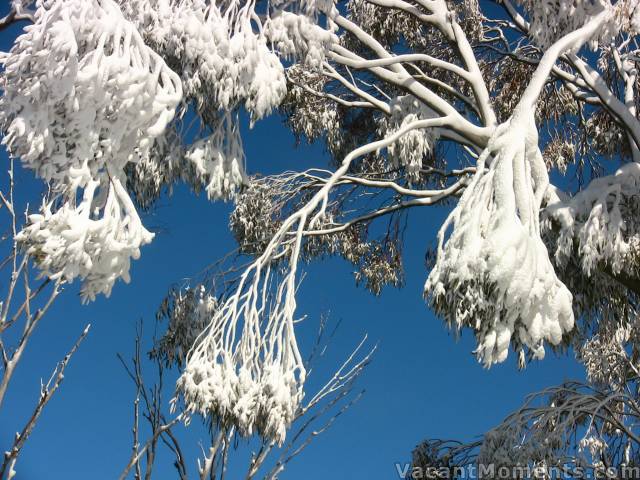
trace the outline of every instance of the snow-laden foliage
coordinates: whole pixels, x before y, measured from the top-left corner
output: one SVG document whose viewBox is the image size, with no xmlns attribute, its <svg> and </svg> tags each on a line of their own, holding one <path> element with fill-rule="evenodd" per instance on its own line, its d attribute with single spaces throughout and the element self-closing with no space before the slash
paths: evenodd
<svg viewBox="0 0 640 480">
<path fill-rule="evenodd" d="M 530 34 L 541 47 L 548 47 L 562 37 L 578 29 L 603 11 L 610 11 L 611 15 L 606 27 L 599 30 L 590 40 L 594 42 L 601 42 L 606 44 L 610 39 L 616 35 L 620 27 L 619 20 L 616 16 L 617 11 L 609 0 L 579 0 L 575 1 L 561 0 L 544 1 L 536 0 L 521 0 L 517 3 L 523 5 L 530 17 Z M 628 3 L 634 4 L 636 0 L 632 0 Z M 621 4 L 628 2 L 617 2 Z"/>
<path fill-rule="evenodd" d="M 572 197 L 560 195 L 544 211 L 543 232 L 554 264 L 560 276 L 574 295 L 573 309 L 576 316 L 581 317 L 583 333 L 592 332 L 595 339 L 605 340 L 613 336 L 612 331 L 637 322 L 637 280 L 640 276 L 640 229 L 637 216 L 640 206 L 638 202 L 638 164 L 633 162 L 625 165 L 613 174 L 592 180 L 588 186 Z M 587 346 L 582 344 L 598 345 L 581 335 L 575 339 L 576 346 L 581 352 Z M 582 362 L 587 363 L 585 355 Z"/>
<path fill-rule="evenodd" d="M 194 143 L 185 153 L 185 159 L 193 165 L 196 175 L 203 180 L 208 198 L 213 199 L 226 199 L 234 197 L 241 186 L 246 183 L 246 178 L 244 164 L 244 153 L 237 124 L 228 119 L 216 131 L 209 136 Z"/>
<path fill-rule="evenodd" d="M 307 67 L 318 70 L 325 59 L 325 52 L 332 43 L 337 43 L 338 39 L 334 33 L 319 26 L 313 18 L 284 11 L 271 18 L 267 23 L 265 29 L 265 34 L 269 41 L 280 54 L 287 58 L 293 59 L 300 58 Z"/>
<path fill-rule="evenodd" d="M 172 118 L 182 94 L 180 81 L 159 56 L 145 45 L 136 28 L 123 17 L 117 5 L 111 0 L 38 1 L 35 21 L 17 41 L 5 61 L 1 80 L 3 96 L 0 100 L 0 120 L 6 133 L 3 140 L 9 151 L 51 185 L 57 198 L 43 205 L 41 214 L 31 216 L 27 227 L 18 238 L 37 260 L 44 274 L 55 278 L 61 276 L 70 281 L 79 276 L 83 281 L 82 293 L 85 300 L 92 300 L 98 292 L 108 294 L 118 277 L 128 281 L 130 260 L 139 257 L 139 248 L 154 237 L 144 228 L 123 185 L 125 164 L 147 158 L 154 140 Z"/>
<path fill-rule="evenodd" d="M 519 349 L 527 346 L 536 358 L 544 357 L 544 341 L 559 345 L 564 334 L 573 328 L 572 295 L 556 275 L 541 237 L 538 216 L 539 203 L 547 186 L 546 170 L 537 143 L 537 135 L 532 127 L 533 120 L 525 116 L 525 120 L 516 117 L 506 124 L 501 125 L 478 161 L 476 174 L 440 231 L 436 263 L 428 278 L 425 289 L 435 310 L 455 327 L 469 326 L 474 329 L 478 341 L 477 356 L 486 366 L 506 360 L 511 342 Z M 485 161 L 491 162 L 485 172 Z M 452 231 L 445 240 L 449 227 Z"/>
<path fill-rule="evenodd" d="M 177 387 L 183 398 L 187 412 L 211 416 L 224 425 L 235 426 L 241 435 L 247 436 L 255 433 L 282 444 L 303 396 L 302 388 L 305 378 L 305 369 L 299 354 L 292 326 L 284 317 L 288 310 L 270 309 L 267 323 L 261 317 L 262 310 L 252 310 L 249 304 L 239 312 L 235 310 L 239 298 L 232 297 L 215 310 L 206 329 L 188 355 L 185 368 L 177 383 Z M 239 313 L 244 317 L 239 325 Z"/>
<path fill-rule="evenodd" d="M 96 194 L 101 182 L 90 180 L 84 187 L 82 202 L 77 203 L 67 202 L 53 212 L 51 203 L 43 205 L 41 213 L 29 215 L 29 224 L 16 236 L 18 240 L 35 259 L 41 271 L 52 279 L 63 277 L 68 282 L 78 277 L 83 280 L 81 291 L 84 301 L 94 300 L 97 294 L 110 295 L 114 283 L 119 279 L 130 282 L 129 272 L 131 260 L 139 258 L 141 246 L 150 242 L 154 236 L 144 228 L 127 193 L 119 179 L 103 180 L 102 187 L 108 192 L 100 215 L 97 219 L 91 212 L 95 207 L 95 199 L 105 194 Z"/>
<path fill-rule="evenodd" d="M 256 29 L 253 5 L 211 5 L 202 1 L 174 2 L 157 1 L 117 2 L 110 0 L 88 2 L 43 0 L 36 3 L 35 22 L 18 41 L 5 60 L 1 118 L 6 134 L 3 140 L 11 152 L 52 185 L 55 195 L 20 238 L 39 259 L 44 275 L 84 279 L 83 296 L 89 301 L 98 293 L 109 293 L 117 278 L 128 280 L 130 259 L 139 257 L 139 249 L 154 236 L 144 229 L 123 188 L 126 170 L 129 183 L 143 206 L 157 198 L 163 186 L 181 177 L 193 185 L 202 182 L 210 199 L 231 199 L 245 182 L 244 152 L 233 110 L 243 105 L 256 121 L 273 110 L 287 93 L 282 60 L 300 58 L 317 67 L 328 44 L 337 40 L 332 33 L 315 24 L 319 8 L 332 8 L 330 3 L 301 2 L 291 13 L 275 6 L 261 28 Z M 194 99 L 205 123 L 217 116 L 208 133 L 178 153 L 174 144 L 169 160 L 164 132 L 182 98 L 183 84 L 187 100 Z M 93 180 L 99 183 L 87 190 L 96 194 L 95 200 L 82 192 Z M 272 50 L 272 44 L 283 51 Z"/>
<path fill-rule="evenodd" d="M 168 323 L 166 331 L 162 338 L 158 341 L 151 355 L 160 359 L 168 365 L 175 364 L 181 367 L 185 364 L 187 354 L 199 336 L 204 330 L 217 309 L 218 303 L 217 299 L 208 293 L 202 284 L 192 288 L 177 289 L 173 288 L 163 302 L 157 314 L 158 319 L 165 319 Z"/>
<path fill-rule="evenodd" d="M 286 93 L 286 84 L 282 62 L 283 58 L 303 58 L 317 66 L 322 60 L 325 45 L 335 40 L 334 36 L 313 21 L 317 16 L 319 7 L 330 8 L 331 3 L 295 2 L 293 11 L 282 10 L 288 6 L 277 1 L 268 9 L 269 17 L 260 21 L 252 3 L 236 1 L 213 3 L 197 0 L 178 1 L 174 0 L 136 0 L 121 2 L 125 14 L 137 24 L 149 43 L 175 66 L 183 79 L 186 94 L 196 99 L 201 107 L 212 108 L 207 102 L 224 111 L 231 111 L 242 103 L 255 119 L 259 119 L 271 112 L 279 104 Z M 254 28 L 257 20 L 260 28 Z M 275 51 L 269 47 L 273 43 Z"/>
<path fill-rule="evenodd" d="M 56 187 L 86 183 L 88 175 L 95 178 L 109 166 L 117 174 L 127 163 L 147 154 L 154 138 L 163 132 L 181 98 L 181 83 L 159 56 L 146 46 L 135 28 L 123 17 L 115 3 L 110 0 L 87 2 L 74 0 L 40 2 L 34 25 L 27 27 L 27 32 L 18 38 L 4 65 L 2 81 L 1 117 L 6 133 L 3 141 L 14 155 Z"/>
<path fill-rule="evenodd" d="M 27 251 L 34 256 L 45 275 L 70 281 L 81 277 L 83 299 L 92 301 L 98 293 L 109 294 L 117 279 L 129 280 L 130 259 L 140 256 L 140 247 L 154 238 L 143 226 L 124 185 L 129 186 L 142 206 L 149 205 L 166 185 L 180 177 L 195 186 L 199 179 L 210 199 L 233 199 L 246 181 L 244 157 L 236 111 L 242 107 L 250 113 L 252 122 L 265 116 L 281 103 L 287 91 L 283 61 L 300 60 L 312 69 L 319 69 L 328 45 L 338 41 L 334 34 L 320 26 L 321 14 L 333 10 L 333 2 L 274 2 L 264 13 L 258 14 L 254 2 L 154 1 L 117 2 L 110 0 L 50 0 L 37 3 L 36 21 L 18 41 L 7 59 L 3 80 L 2 117 L 8 149 L 52 185 L 55 196 L 19 235 Z M 182 315 L 208 319 L 203 342 L 189 354 L 178 388 L 183 392 L 187 411 L 211 415 L 222 422 L 235 425 L 243 436 L 255 432 L 282 442 L 303 394 L 304 370 L 293 333 L 293 288 L 291 284 L 284 299 L 282 291 L 276 296 L 283 305 L 271 311 L 271 318 L 262 318 L 266 309 L 238 311 L 232 301 L 213 311 L 192 308 Z M 173 127 L 166 129 L 180 106 L 180 117 L 188 111 L 190 101 L 202 126 L 190 146 L 184 144 Z M 259 269 L 255 281 L 262 282 Z"/>
<path fill-rule="evenodd" d="M 196 289 L 180 293 L 167 308 L 169 331 L 164 356 L 185 366 L 177 386 L 187 414 L 199 413 L 222 425 L 282 443 L 303 397 L 305 371 L 295 334 L 300 269 L 303 262 L 338 254 L 351 264 L 357 281 L 379 295 L 385 285 L 402 285 L 402 241 L 410 213 L 437 204 L 458 202 L 439 232 L 437 255 L 424 289 L 434 308 L 453 328 L 469 327 L 477 334 L 477 358 L 487 366 L 506 359 L 509 348 L 541 359 L 548 345 L 583 344 L 583 336 L 631 321 L 638 282 L 637 175 L 632 165 L 549 207 L 543 232 L 539 220 L 543 199 L 552 197 L 547 169 L 557 167 L 583 183 L 611 161 L 640 164 L 638 107 L 637 1 L 503 1 L 499 14 L 475 0 L 368 0 L 275 2 L 186 0 L 38 0 L 35 21 L 4 58 L 0 115 L 9 152 L 52 185 L 53 196 L 20 235 L 22 243 L 49 277 L 82 280 L 85 299 L 108 292 L 119 278 L 128 279 L 130 261 L 153 236 L 142 226 L 129 195 L 145 209 L 178 179 L 211 198 L 237 201 L 230 225 L 246 264 L 222 294 Z M 323 141 L 331 158 L 328 168 L 260 177 L 246 160 L 239 131 L 245 111 L 252 124 L 278 109 L 299 140 Z M 589 41 L 599 54 L 583 55 Z"/>
<path fill-rule="evenodd" d="M 244 8 L 234 15 L 234 11 L 238 8 L 237 2 L 230 2 L 227 9 L 217 5 L 209 6 L 204 0 L 174 1 L 158 1 L 135 0 L 121 3 L 126 15 L 138 24 L 148 42 L 166 57 L 171 58 L 179 65 L 179 71 L 184 82 L 186 95 L 197 96 L 202 103 L 206 100 L 212 101 L 223 109 L 230 110 L 238 101 L 246 100 L 249 107 L 255 107 L 254 114 L 260 116 L 265 113 L 269 104 L 276 105 L 284 92 L 284 81 L 283 70 L 277 58 L 267 48 L 265 39 L 260 39 L 254 33 L 250 22 L 251 8 Z M 261 93 L 258 109 L 255 95 Z M 209 99 L 201 94 L 205 90 Z"/>
<path fill-rule="evenodd" d="M 437 133 L 428 129 L 413 129 L 402 136 L 387 148 L 390 168 L 405 168 L 407 178 L 412 184 L 419 181 L 424 159 L 434 148 L 434 144 L 437 138 Z M 381 127 L 381 136 L 388 136 L 417 120 L 432 118 L 436 116 L 433 111 L 419 102 L 413 96 L 401 96 L 390 102 L 391 114 L 388 120 L 386 118 Z"/>
<path fill-rule="evenodd" d="M 605 266 L 615 275 L 623 271 L 632 275 L 638 264 L 634 261 L 640 254 L 640 221 L 637 214 L 640 209 L 640 164 L 629 163 L 610 176 L 594 179 L 587 188 L 565 202 L 558 202 L 547 208 L 548 216 L 560 225 L 555 256 L 560 265 L 566 264 L 574 253 L 574 244 L 577 249 L 584 274 L 589 276 L 596 270 Z"/>
<path fill-rule="evenodd" d="M 195 144 L 185 148 L 185 160 L 194 165 L 185 167 L 197 178 L 185 178 L 197 189 L 198 180 L 202 183 L 210 199 L 232 199 L 245 181 L 244 155 L 237 118 L 233 112 L 243 106 L 251 115 L 252 123 L 268 114 L 281 103 L 287 91 L 283 62 L 287 60 L 300 60 L 316 68 L 324 57 L 324 49 L 338 38 L 317 24 L 320 8 L 331 9 L 331 2 L 297 2 L 288 4 L 272 3 L 265 16 L 256 14 L 254 3 L 237 1 L 211 4 L 202 0 L 176 1 L 136 0 L 120 2 L 125 15 L 137 25 L 148 44 L 163 56 L 181 78 L 187 99 L 194 101 L 196 112 L 207 127 Z"/>
</svg>

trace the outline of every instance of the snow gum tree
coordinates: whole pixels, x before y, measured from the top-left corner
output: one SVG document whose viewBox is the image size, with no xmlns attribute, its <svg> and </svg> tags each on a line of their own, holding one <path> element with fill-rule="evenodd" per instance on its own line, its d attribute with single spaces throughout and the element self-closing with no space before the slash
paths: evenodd
<svg viewBox="0 0 640 480">
<path fill-rule="evenodd" d="M 411 210 L 446 203 L 451 211 L 434 238 L 424 292 L 429 305 L 453 329 L 471 328 L 477 339 L 476 357 L 487 367 L 505 360 L 512 348 L 521 364 L 544 357 L 546 348 L 574 347 L 588 366 L 606 358 L 598 345 L 615 337 L 635 367 L 635 333 L 637 326 L 636 302 L 640 289 L 640 225 L 638 218 L 640 175 L 640 124 L 638 117 L 640 7 L 636 0 L 552 1 L 397 0 L 211 1 L 199 0 L 15 0 L 5 23 L 24 18 L 31 22 L 2 59 L 0 118 L 8 151 L 50 185 L 52 194 L 19 234 L 20 245 L 35 258 L 44 277 L 81 282 L 85 301 L 110 292 L 116 280 L 129 281 L 129 265 L 154 237 L 142 223 L 137 209 L 147 208 L 176 181 L 185 181 L 210 197 L 236 203 L 229 224 L 246 265 L 228 270 L 222 282 L 211 273 L 185 291 L 171 291 L 164 306 L 170 327 L 161 347 L 183 367 L 173 405 L 186 415 L 200 414 L 244 436 L 256 434 L 281 444 L 303 398 L 306 373 L 294 326 L 301 317 L 295 297 L 304 262 L 338 254 L 354 265 L 356 281 L 378 295 L 386 285 L 401 286 L 403 233 Z M 331 161 L 317 168 L 265 177 L 252 176 L 252 159 L 245 159 L 238 127 L 244 111 L 252 123 L 277 111 L 300 140 L 324 143 Z M 540 424 L 524 416 L 518 426 Z"/>
</svg>

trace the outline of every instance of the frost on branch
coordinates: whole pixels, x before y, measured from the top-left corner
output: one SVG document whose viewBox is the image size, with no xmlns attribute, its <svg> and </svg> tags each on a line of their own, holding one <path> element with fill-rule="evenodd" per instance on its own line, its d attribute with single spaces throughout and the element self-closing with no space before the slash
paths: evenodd
<svg viewBox="0 0 640 480">
<path fill-rule="evenodd" d="M 402 259 L 402 238 L 403 224 L 400 218 L 396 218 L 389 222 L 388 230 L 378 237 L 371 238 L 375 230 L 370 221 L 359 222 L 333 233 L 305 236 L 302 241 L 300 258 L 307 262 L 328 256 L 339 255 L 354 266 L 353 274 L 357 285 L 365 286 L 373 295 L 380 295 L 384 286 L 400 287 L 404 281 L 404 273 Z M 248 186 L 237 199 L 235 208 L 230 217 L 229 227 L 237 242 L 240 253 L 257 256 L 263 254 L 278 231 L 287 215 L 303 206 L 313 192 L 321 185 L 311 176 L 304 173 L 286 172 L 279 175 L 252 178 Z M 331 201 L 327 206 L 325 217 L 320 227 L 331 228 L 339 225 L 344 220 L 343 201 Z"/>
<path fill-rule="evenodd" d="M 609 387 L 619 391 L 624 389 L 629 378 L 629 359 L 626 350 L 630 344 L 635 351 L 637 333 L 630 323 L 612 328 L 610 324 L 606 329 L 587 340 L 579 351 L 579 357 L 585 368 L 588 380 L 595 385 Z"/>
<path fill-rule="evenodd" d="M 619 1 L 615 4 L 614 9 L 617 23 L 620 29 L 633 35 L 636 35 L 640 33 L 640 13 L 639 2 L 636 0 L 622 0 L 624 1 Z"/>
<path fill-rule="evenodd" d="M 248 186 L 238 198 L 234 209 L 229 218 L 229 227 L 238 245 L 240 254 L 259 256 L 265 251 L 270 241 L 277 232 L 282 223 L 283 210 L 286 204 L 288 192 L 282 188 L 282 182 L 278 182 L 276 177 L 257 178 L 252 179 Z"/>
<path fill-rule="evenodd" d="M 530 466 L 542 469 L 550 464 L 554 465 L 558 462 L 557 451 L 561 444 L 558 433 L 545 428 L 527 430 L 526 426 L 522 426 L 513 422 L 498 427 L 486 433 L 483 438 L 478 454 L 477 461 L 478 465 L 492 465 L 498 472 L 500 468 L 515 472 L 519 468 Z"/>
<path fill-rule="evenodd" d="M 310 94 L 307 89 L 321 93 L 326 87 L 328 79 L 320 73 L 303 65 L 297 64 L 287 69 L 287 78 L 290 82 L 287 94 L 279 110 L 285 115 L 287 125 L 296 136 L 298 143 L 304 138 L 311 143 L 323 138 L 326 142 L 327 149 L 337 161 L 347 153 L 350 148 L 349 136 L 345 136 L 343 119 L 338 104 L 321 96 Z"/>
<path fill-rule="evenodd" d="M 479 159 L 475 176 L 439 232 L 439 243 L 436 263 L 428 278 L 425 289 L 436 312 L 444 317 L 448 324 L 457 328 L 468 326 L 474 329 L 478 341 L 477 356 L 486 366 L 506 360 L 510 343 L 523 354 L 523 347 L 528 347 L 536 359 L 544 356 L 544 340 L 558 346 L 564 334 L 573 328 L 572 295 L 557 277 L 540 236 L 538 213 L 541 201 L 548 184 L 547 172 L 537 144 L 538 140 L 532 114 L 515 114 L 509 122 L 500 125 Z M 444 239 L 450 228 L 449 238 Z"/>
<path fill-rule="evenodd" d="M 524 472 L 511 475 L 515 478 L 552 478 L 565 471 L 569 477 L 597 477 L 608 471 L 630 472 L 632 468 L 637 468 L 638 444 L 636 433 L 638 416 L 635 392 L 637 388 L 637 369 L 633 362 L 622 354 L 620 363 L 629 371 L 620 389 L 605 385 L 568 382 L 529 396 L 521 407 L 484 436 L 476 460 L 477 465 L 490 465 L 497 471 L 502 466 L 510 468 L 510 472 Z M 469 448 L 475 448 L 475 444 L 469 444 Z M 618 478 L 628 476 L 622 473 Z"/>
<path fill-rule="evenodd" d="M 429 41 L 428 37 L 432 34 L 424 26 L 411 15 L 398 9 L 391 9 L 380 7 L 371 2 L 364 0 L 350 0 L 347 4 L 350 19 L 385 46 L 393 45 L 403 39 L 412 49 L 424 47 Z M 347 36 L 347 45 L 351 46 L 352 39 Z M 354 47 L 358 42 L 353 38 Z"/>
<path fill-rule="evenodd" d="M 146 47 L 134 26 L 123 17 L 117 5 L 111 0 L 38 1 L 35 21 L 16 42 L 4 64 L 0 118 L 5 134 L 3 141 L 11 153 L 50 184 L 58 197 L 43 206 L 41 214 L 29 217 L 29 226 L 18 237 L 36 259 L 44 274 L 72 281 L 76 276 L 84 280 L 82 291 L 84 300 L 91 300 L 99 293 L 109 294 L 117 278 L 128 280 L 130 259 L 139 257 L 139 248 L 152 239 L 152 234 L 145 230 L 123 186 L 125 164 L 146 159 L 154 140 L 171 120 L 182 94 L 180 81 L 159 56 Z"/>
</svg>

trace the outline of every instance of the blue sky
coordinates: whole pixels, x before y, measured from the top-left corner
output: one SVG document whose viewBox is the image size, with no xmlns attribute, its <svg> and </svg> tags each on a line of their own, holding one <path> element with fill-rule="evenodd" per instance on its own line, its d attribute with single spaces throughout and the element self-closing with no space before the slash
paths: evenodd
<svg viewBox="0 0 640 480">
<path fill-rule="evenodd" d="M 326 377 L 367 331 L 371 344 L 380 344 L 373 361 L 359 382 L 366 396 L 289 466 L 282 479 L 397 479 L 394 463 L 408 461 L 413 447 L 427 436 L 467 440 L 495 425 L 521 403 L 526 394 L 569 379 L 582 378 L 582 371 L 571 355 L 557 356 L 549 352 L 545 361 L 533 363 L 524 372 L 517 371 L 513 353 L 506 363 L 485 371 L 473 358 L 474 338 L 467 331 L 458 342 L 426 306 L 421 293 L 427 273 L 423 255 L 447 211 L 443 208 L 424 208 L 411 211 L 405 251 L 406 285 L 402 290 L 386 289 L 380 299 L 355 286 L 350 266 L 338 258 L 307 266 L 298 301 L 299 312 L 307 315 L 312 330 L 321 313 L 329 311 L 331 320 L 342 320 L 339 334 L 331 346 L 331 357 L 316 370 L 317 379 Z M 172 196 L 163 198 L 155 210 L 143 218 L 147 227 L 158 233 L 133 266 L 131 285 L 117 284 L 110 299 L 101 298 L 87 306 L 81 305 L 76 284 L 68 287 L 36 333 L 24 356 L 0 415 L 0 444 L 5 448 L 30 415 L 38 394 L 40 377 L 47 378 L 56 362 L 61 359 L 88 322 L 93 325 L 90 334 L 68 367 L 65 382 L 45 411 L 19 461 L 17 479 L 111 479 L 118 476 L 130 453 L 133 387 L 115 356 L 120 351 L 126 358 L 132 354 L 136 321 L 144 319 L 148 334 L 153 329 L 155 312 L 169 285 L 194 275 L 234 247 L 227 225 L 230 204 L 212 203 L 179 185 Z M 326 167 L 326 157 L 318 146 L 295 148 L 293 136 L 273 117 L 243 132 L 249 172 L 269 173 L 315 166 Z M 178 426 L 192 468 L 204 433 L 196 423 L 187 429 Z M 17 175 L 22 197 L 35 199 L 43 185 L 24 170 Z M 157 479 L 175 478 L 171 465 L 160 461 Z M 0 32 L 0 50 L 7 50 L 16 31 Z M 240 478 L 244 472 L 230 468 L 228 479 Z M 6 153 L 1 152 L 0 159 L 7 166 Z"/>
</svg>

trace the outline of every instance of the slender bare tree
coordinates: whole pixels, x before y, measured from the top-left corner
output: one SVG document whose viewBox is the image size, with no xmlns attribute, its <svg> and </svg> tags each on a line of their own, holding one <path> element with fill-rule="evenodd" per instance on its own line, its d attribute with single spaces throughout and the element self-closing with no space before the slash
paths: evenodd
<svg viewBox="0 0 640 480">
<path fill-rule="evenodd" d="M 170 320 L 169 332 L 161 339 L 154 341 L 154 347 L 149 353 L 150 362 L 155 370 L 153 385 L 147 385 L 143 369 L 145 362 L 142 351 L 143 331 L 141 321 L 136 335 L 134 355 L 129 363 L 119 356 L 121 362 L 135 386 L 136 395 L 133 404 L 133 425 L 132 429 L 133 445 L 131 455 L 120 477 L 123 480 L 132 474 L 135 479 L 153 479 L 155 465 L 159 456 L 169 455 L 176 470 L 177 478 L 188 480 L 193 473 L 201 480 L 224 479 L 229 457 L 246 446 L 242 444 L 234 426 L 215 423 L 208 417 L 202 417 L 210 437 L 208 447 L 202 447 L 202 458 L 197 460 L 197 469 L 194 473 L 195 459 L 185 458 L 185 453 L 194 449 L 186 447 L 174 430 L 186 419 L 184 412 L 169 412 L 169 403 L 163 396 L 166 370 L 183 362 L 180 352 L 183 345 L 176 341 L 177 320 L 174 314 Z M 247 480 L 260 477 L 266 480 L 276 480 L 291 461 L 306 449 L 314 439 L 330 428 L 337 419 L 360 399 L 365 390 L 355 390 L 355 383 L 369 363 L 375 350 L 363 351 L 366 336 L 362 341 L 314 396 L 300 406 L 296 413 L 287 443 L 280 446 L 273 439 L 261 438 L 258 447 L 249 457 L 245 476 Z M 339 323 L 330 328 L 324 316 L 320 322 L 316 343 L 305 363 L 310 368 L 319 364 L 327 354 L 327 350 L 339 327 Z M 148 424 L 149 439 L 145 441 L 142 437 L 141 418 Z"/>
<path fill-rule="evenodd" d="M 0 356 L 2 360 L 0 372 L 0 409 L 2 409 L 18 367 L 38 327 L 61 292 L 64 281 L 38 277 L 31 255 L 22 251 L 18 243 L 17 235 L 24 222 L 24 216 L 20 209 L 24 199 L 17 199 L 14 175 L 14 164 L 12 160 L 7 176 L 7 180 L 0 191 L 0 199 L 3 230 L 1 244 L 3 259 L 0 265 L 2 284 L 2 300 L 0 304 Z M 35 401 L 33 412 L 29 418 L 24 419 L 24 424 L 8 444 L 2 445 L 5 449 L 0 467 L 0 479 L 10 479 L 16 474 L 15 466 L 22 450 L 47 404 L 60 386 L 64 378 L 65 368 L 89 330 L 88 324 L 67 355 L 54 368 L 50 378 L 46 382 L 41 380 L 40 395 Z"/>
</svg>

